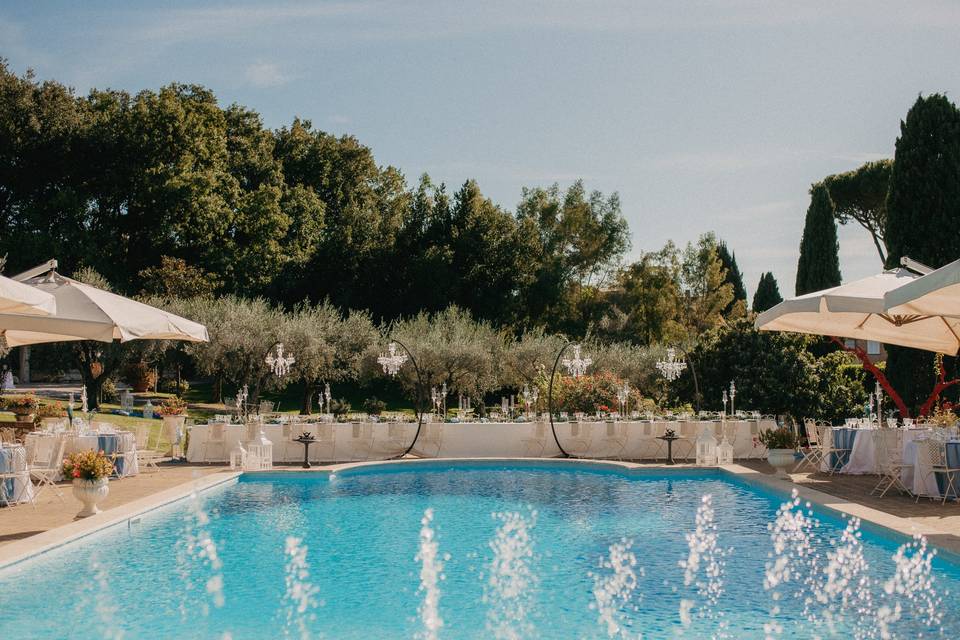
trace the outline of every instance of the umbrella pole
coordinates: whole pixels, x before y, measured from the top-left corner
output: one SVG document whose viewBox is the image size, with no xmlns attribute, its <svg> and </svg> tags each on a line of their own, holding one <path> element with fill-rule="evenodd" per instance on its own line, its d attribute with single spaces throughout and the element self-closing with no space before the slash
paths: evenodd
<svg viewBox="0 0 960 640">
<path fill-rule="evenodd" d="M 830 336 L 830 339 L 844 350 L 857 356 L 861 363 L 864 369 L 872 373 L 877 381 L 887 393 L 897 407 L 902 418 L 909 418 L 910 414 L 909 410 L 898 393 L 895 390 L 883 372 L 870 361 L 868 356 L 862 348 L 858 347 L 848 347 L 840 339 L 835 336 Z"/>
</svg>

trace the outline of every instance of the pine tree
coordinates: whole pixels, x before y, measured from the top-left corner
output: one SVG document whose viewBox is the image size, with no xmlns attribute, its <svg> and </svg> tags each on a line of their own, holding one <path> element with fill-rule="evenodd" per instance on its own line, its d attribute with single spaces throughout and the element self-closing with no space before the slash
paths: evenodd
<svg viewBox="0 0 960 640">
<path fill-rule="evenodd" d="M 897 141 L 887 203 L 887 243 L 889 248 L 888 267 L 898 266 L 900 258 L 906 256 L 933 267 L 939 267 L 960 257 L 960 235 L 957 231 L 960 220 L 960 110 L 944 96 L 935 94 L 918 98 L 901 124 L 901 134 Z M 912 410 L 922 403 L 934 384 L 932 354 L 900 347 L 889 347 L 887 369 L 889 380 Z"/>
<path fill-rule="evenodd" d="M 780 293 L 777 282 L 772 272 L 767 272 L 762 274 L 753 299 L 752 310 L 757 313 L 761 313 L 784 301 Z"/>
<path fill-rule="evenodd" d="M 742 300 L 746 307 L 747 294 L 743 282 L 743 277 L 736 260 L 735 253 L 730 252 L 725 242 L 721 240 L 717 244 L 717 253 L 720 260 L 725 271 L 724 284 L 728 283 L 732 286 L 733 294 L 733 298 L 724 311 L 725 316 L 731 311 L 738 301 Z"/>
<path fill-rule="evenodd" d="M 796 296 L 841 285 L 841 277 L 839 263 L 839 248 L 833 203 L 825 186 L 820 182 L 811 187 L 811 202 L 807 211 L 803 235 L 801 240 L 796 283 Z"/>
</svg>

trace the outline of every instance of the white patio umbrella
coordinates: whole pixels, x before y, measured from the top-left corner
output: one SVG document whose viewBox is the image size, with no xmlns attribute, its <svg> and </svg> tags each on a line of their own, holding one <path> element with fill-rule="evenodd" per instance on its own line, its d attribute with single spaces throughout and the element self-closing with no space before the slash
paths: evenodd
<svg viewBox="0 0 960 640">
<path fill-rule="evenodd" d="M 0 275 L 0 313 L 11 313 L 33 315 L 49 315 L 56 313 L 56 300 L 52 295 L 37 288 Z"/>
<path fill-rule="evenodd" d="M 888 310 L 884 297 L 887 293 L 914 283 L 923 278 L 906 269 L 899 268 L 832 288 L 788 299 L 760 315 L 754 324 L 759 330 L 786 331 L 874 341 L 954 355 L 960 347 L 960 319 L 952 322 L 941 317 L 911 313 L 905 314 Z"/>
<path fill-rule="evenodd" d="M 955 328 L 958 320 L 951 321 L 949 317 L 960 318 L 960 260 L 957 260 L 886 293 L 884 297 L 887 312 L 893 314 L 943 317 L 943 321 Z"/>
<path fill-rule="evenodd" d="M 209 340 L 206 328 L 202 325 L 151 306 L 82 283 L 51 271 L 45 274 L 29 278 L 25 283 L 53 296 L 56 301 L 56 314 L 46 317 L 0 313 L 0 335 L 10 347 L 50 342 L 84 340 L 96 340 L 106 342 L 117 340 L 124 342 L 140 339 L 164 340 L 205 341 Z"/>
</svg>

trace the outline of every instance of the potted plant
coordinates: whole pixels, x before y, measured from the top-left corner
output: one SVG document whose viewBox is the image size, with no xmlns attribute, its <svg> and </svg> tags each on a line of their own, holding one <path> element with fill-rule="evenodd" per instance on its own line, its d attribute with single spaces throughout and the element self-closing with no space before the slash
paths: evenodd
<svg viewBox="0 0 960 640">
<path fill-rule="evenodd" d="M 32 423 L 34 414 L 38 406 L 38 400 L 34 395 L 29 394 L 14 396 L 7 396 L 2 399 L 3 407 L 7 410 L 15 414 L 17 422 L 22 423 Z"/>
<path fill-rule="evenodd" d="M 373 396 L 364 401 L 363 407 L 366 412 L 372 416 L 380 416 L 386 408 L 386 403 Z"/>
<path fill-rule="evenodd" d="M 65 408 L 59 404 L 55 403 L 41 403 L 35 413 L 34 422 L 36 426 L 44 425 L 43 427 L 49 429 L 62 421 L 67 415 Z"/>
<path fill-rule="evenodd" d="M 157 375 L 155 370 L 144 361 L 142 360 L 128 364 L 123 371 L 123 375 L 127 382 L 132 386 L 134 391 L 140 393 L 145 392 L 156 386 L 157 380 Z"/>
<path fill-rule="evenodd" d="M 174 454 L 173 448 L 180 443 L 186 418 L 187 405 L 186 401 L 179 397 L 175 396 L 164 399 L 156 410 L 162 419 L 164 431 L 167 435 L 171 444 L 170 455 Z"/>
<path fill-rule="evenodd" d="M 113 471 L 113 464 L 103 451 L 96 452 L 91 450 L 68 455 L 62 465 L 62 472 L 65 477 L 72 479 L 72 490 L 74 497 L 83 504 L 82 510 L 78 513 L 78 517 L 88 517 L 99 513 L 98 503 L 105 499 L 109 492 L 108 480 Z"/>
<path fill-rule="evenodd" d="M 351 404 L 344 398 L 338 399 L 333 399 L 330 403 L 330 411 L 338 422 L 346 422 L 346 417 L 351 408 Z"/>
<path fill-rule="evenodd" d="M 776 476 L 783 478 L 789 478 L 785 470 L 796 463 L 795 454 L 798 441 L 797 437 L 793 430 L 787 427 L 779 427 L 779 428 L 763 432 L 758 436 L 759 441 L 767 448 L 767 459 L 769 464 L 775 468 Z"/>
</svg>

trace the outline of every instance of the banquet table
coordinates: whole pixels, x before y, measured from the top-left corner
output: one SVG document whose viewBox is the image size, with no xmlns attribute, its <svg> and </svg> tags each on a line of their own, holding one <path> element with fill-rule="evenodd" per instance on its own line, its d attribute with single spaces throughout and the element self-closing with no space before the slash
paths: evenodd
<svg viewBox="0 0 960 640">
<path fill-rule="evenodd" d="M 760 457 L 764 450 L 755 438 L 760 431 L 776 428 L 776 421 L 739 419 L 727 421 L 657 420 L 555 422 L 557 437 L 563 447 L 576 455 L 601 458 L 642 459 L 666 459 L 666 448 L 656 438 L 670 428 L 690 444 L 686 447 L 675 447 L 675 456 L 682 459 L 685 454 L 693 458 L 692 445 L 703 428 L 711 429 L 719 444 L 725 432 L 734 448 L 734 458 Z M 413 453 L 425 457 L 554 457 L 560 454 L 546 420 L 525 422 L 471 422 L 425 423 Z M 383 459 L 403 452 L 416 432 L 416 423 L 391 423 L 350 422 L 346 423 L 320 423 L 332 428 L 331 441 L 310 446 L 310 461 L 342 461 Z M 212 423 L 191 426 L 187 459 L 191 462 L 227 462 L 240 443 L 251 438 L 246 425 L 214 423 L 219 425 L 214 432 Z M 264 423 L 260 428 L 273 447 L 273 463 L 302 463 L 303 447 L 294 440 L 303 431 L 317 432 L 318 424 L 280 424 Z M 222 439 L 210 437 L 212 432 L 219 434 L 222 428 Z"/>
<path fill-rule="evenodd" d="M 904 431 L 903 452 L 903 462 L 905 466 L 901 473 L 901 481 L 914 495 L 935 496 L 941 496 L 946 484 L 944 474 L 931 474 L 929 468 L 923 468 L 919 463 L 918 444 L 931 437 L 934 432 L 930 429 L 909 429 Z M 952 440 L 945 443 L 948 466 L 954 468 L 960 467 L 960 441 Z M 960 478 L 954 478 L 954 486 L 960 485 Z"/>
<path fill-rule="evenodd" d="M 827 472 L 833 469 L 838 457 L 842 457 L 843 461 L 838 473 L 849 474 L 877 474 L 876 452 L 873 434 L 875 428 L 865 427 L 858 428 L 842 427 L 832 427 L 830 431 L 829 444 L 831 452 L 825 456 L 821 464 L 821 471 Z M 849 451 L 837 454 L 834 449 L 848 449 Z"/>
<path fill-rule="evenodd" d="M 0 492 L 0 505 L 7 506 L 12 503 L 27 502 L 33 498 L 34 488 L 28 474 L 21 477 L 2 480 L 3 486 Z M 0 473 L 27 472 L 26 451 L 23 445 L 15 445 L 3 444 L 0 448 Z"/>
<path fill-rule="evenodd" d="M 108 456 L 112 458 L 119 477 L 135 476 L 140 472 L 136 454 L 136 439 L 133 433 L 121 431 L 113 433 L 88 433 L 80 434 L 65 432 L 56 433 L 42 432 L 34 432 L 27 435 L 25 441 L 28 449 L 35 449 L 35 459 L 39 461 L 47 461 L 61 438 L 65 440 L 64 456 L 89 450 L 102 451 Z"/>
</svg>

